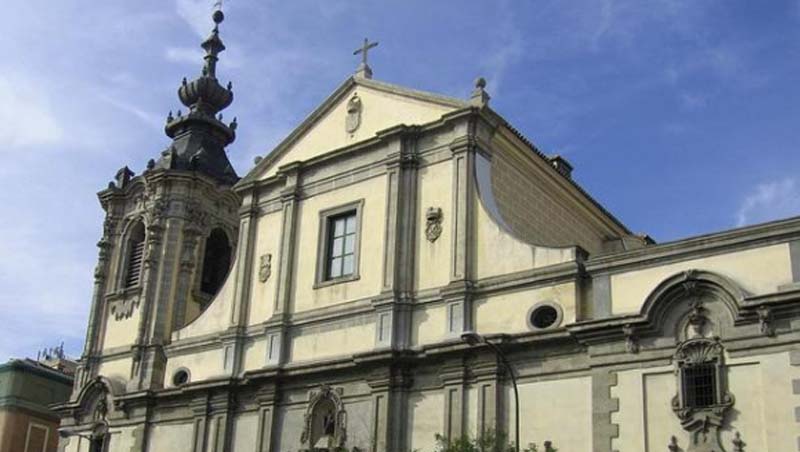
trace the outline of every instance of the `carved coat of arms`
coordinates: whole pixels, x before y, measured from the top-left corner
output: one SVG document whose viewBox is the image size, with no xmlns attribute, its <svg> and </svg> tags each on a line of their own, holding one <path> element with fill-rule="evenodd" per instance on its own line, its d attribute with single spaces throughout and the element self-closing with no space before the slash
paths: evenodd
<svg viewBox="0 0 800 452">
<path fill-rule="evenodd" d="M 441 208 L 429 207 L 426 212 L 426 229 L 425 231 L 427 240 L 434 242 L 441 235 L 442 229 L 442 212 Z"/>
<path fill-rule="evenodd" d="M 272 255 L 268 253 L 260 256 L 259 277 L 260 282 L 264 283 L 268 280 L 271 274 L 271 259 Z"/>
<path fill-rule="evenodd" d="M 360 98 L 356 92 L 348 102 L 347 106 L 346 129 L 347 132 L 350 133 L 354 132 L 360 126 L 362 109 L 362 103 Z"/>
</svg>

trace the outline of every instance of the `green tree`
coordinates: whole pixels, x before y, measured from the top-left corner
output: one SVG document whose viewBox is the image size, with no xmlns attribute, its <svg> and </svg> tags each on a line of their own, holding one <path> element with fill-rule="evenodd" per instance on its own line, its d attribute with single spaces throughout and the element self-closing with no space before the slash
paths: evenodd
<svg viewBox="0 0 800 452">
<path fill-rule="evenodd" d="M 509 442 L 505 434 L 492 431 L 488 431 L 476 438 L 471 438 L 467 435 L 451 440 L 440 434 L 436 434 L 436 447 L 435 452 L 516 452 L 513 443 Z M 530 443 L 520 452 L 539 452 L 540 450 L 535 443 Z M 550 447 L 549 442 L 545 442 L 546 446 L 542 452 L 557 452 L 557 449 Z"/>
</svg>

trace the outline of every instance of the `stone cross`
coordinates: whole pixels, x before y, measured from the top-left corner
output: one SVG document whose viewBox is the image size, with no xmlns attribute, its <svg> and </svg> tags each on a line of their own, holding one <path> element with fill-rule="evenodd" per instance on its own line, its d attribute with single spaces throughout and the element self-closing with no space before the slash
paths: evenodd
<svg viewBox="0 0 800 452">
<path fill-rule="evenodd" d="M 366 66 L 368 62 L 368 51 L 372 48 L 376 47 L 378 44 L 378 42 L 374 42 L 370 43 L 367 38 L 364 38 L 362 47 L 354 51 L 353 55 L 362 54 L 362 65 Z"/>
</svg>

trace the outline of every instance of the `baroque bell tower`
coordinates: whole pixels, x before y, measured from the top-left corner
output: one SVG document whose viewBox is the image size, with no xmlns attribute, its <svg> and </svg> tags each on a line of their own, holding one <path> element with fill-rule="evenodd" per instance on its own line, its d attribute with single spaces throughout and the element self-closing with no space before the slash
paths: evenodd
<svg viewBox="0 0 800 452">
<path fill-rule="evenodd" d="M 234 141 L 237 122 L 223 123 L 221 111 L 233 103 L 232 83 L 222 86 L 217 78 L 218 55 L 226 49 L 219 35 L 219 26 L 225 18 L 221 10 L 213 13 L 214 27 L 210 35 L 201 45 L 206 52 L 201 74 L 191 81 L 184 78 L 178 90 L 179 99 L 189 112 L 168 115 L 164 132 L 173 141 L 156 160 L 151 158 L 142 174 L 136 175 L 126 167 L 120 169 L 112 183 L 97 195 L 106 214 L 95 276 L 94 290 L 87 337 L 76 384 L 76 392 L 100 373 L 105 374 L 110 355 L 116 357 L 114 368 L 123 370 L 128 392 L 163 388 L 166 345 L 170 343 L 171 333 L 195 319 L 219 290 L 230 268 L 237 240 L 239 199 L 231 188 L 239 179 L 227 157 L 225 148 Z"/>
</svg>

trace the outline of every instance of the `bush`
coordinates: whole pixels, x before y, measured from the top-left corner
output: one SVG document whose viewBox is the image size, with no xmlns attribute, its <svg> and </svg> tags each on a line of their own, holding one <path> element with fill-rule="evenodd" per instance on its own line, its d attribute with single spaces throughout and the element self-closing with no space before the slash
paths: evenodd
<svg viewBox="0 0 800 452">
<path fill-rule="evenodd" d="M 465 435 L 453 440 L 450 440 L 442 435 L 436 433 L 436 447 L 435 452 L 515 452 L 515 448 L 513 443 L 509 442 L 505 434 L 489 431 L 477 438 L 471 438 Z M 520 452 L 539 452 L 540 450 L 537 445 L 529 442 L 528 446 L 520 450 Z M 550 447 L 549 442 L 545 442 L 545 449 L 540 452 L 557 452 L 557 449 Z"/>
</svg>

